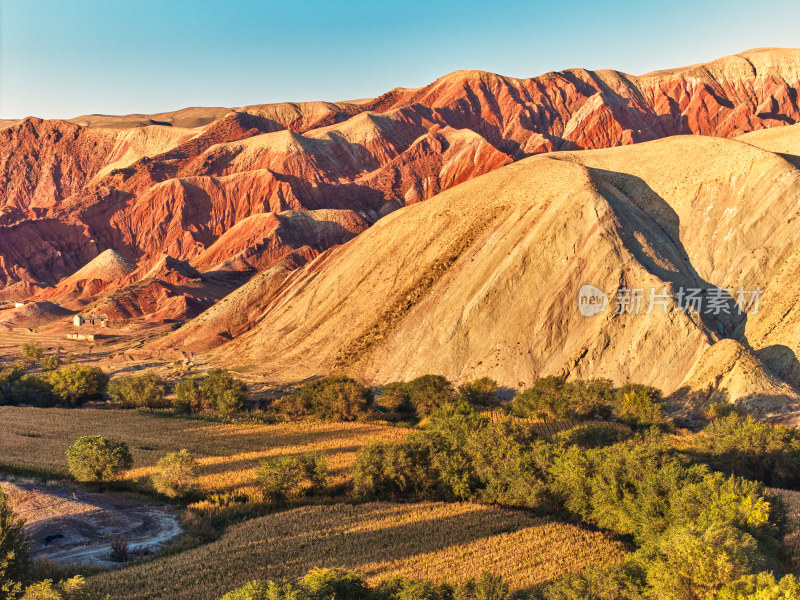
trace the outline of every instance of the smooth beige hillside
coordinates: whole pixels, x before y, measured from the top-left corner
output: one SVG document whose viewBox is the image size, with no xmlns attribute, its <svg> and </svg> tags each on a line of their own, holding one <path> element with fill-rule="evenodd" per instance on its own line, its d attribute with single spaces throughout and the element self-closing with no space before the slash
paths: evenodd
<svg viewBox="0 0 800 600">
<path fill-rule="evenodd" d="M 680 379 L 714 336 L 684 314 L 617 316 L 610 312 L 587 319 L 577 310 L 577 293 L 586 282 L 612 293 L 620 283 L 661 289 L 665 284 L 658 274 L 672 273 L 687 285 L 697 282 L 683 265 L 679 250 L 651 219 L 606 182 L 597 182 L 586 168 L 564 161 L 544 158 L 524 161 L 464 184 L 431 200 L 393 213 L 351 242 L 316 259 L 266 300 L 257 327 L 219 350 L 221 359 L 253 362 L 273 377 L 295 379 L 341 369 L 377 382 L 408 378 L 426 372 L 442 373 L 456 381 L 489 374 L 509 388 L 530 384 L 535 377 L 564 369 L 577 376 L 594 375 L 653 382 L 663 386 Z M 638 360 L 638 356 L 660 354 L 670 363 L 666 366 Z M 676 343 L 664 349 L 662 339 L 673 339 Z"/>
<path fill-rule="evenodd" d="M 782 157 L 736 141 L 687 136 L 608 150 L 562 153 L 527 159 L 456 187 L 425 202 L 393 212 L 351 242 L 327 252 L 291 276 L 262 301 L 252 329 L 216 350 L 219 362 L 248 364 L 276 379 L 293 380 L 340 370 L 378 384 L 434 371 L 457 381 L 486 375 L 513 389 L 528 385 L 536 377 L 555 373 L 649 383 L 672 393 L 688 380 L 704 387 L 709 380 L 724 382 L 733 399 L 753 397 L 756 381 L 773 381 L 772 389 L 787 394 L 787 410 L 797 397 L 756 358 L 745 368 L 725 352 L 706 352 L 720 338 L 738 336 L 762 315 L 712 314 L 661 313 L 658 307 L 650 314 L 612 314 L 614 296 L 620 287 L 676 291 L 681 287 L 762 289 L 783 270 L 798 237 L 798 171 Z M 594 284 L 612 298 L 612 306 L 599 316 L 583 317 L 578 310 L 577 293 L 583 284 Z M 641 312 L 646 313 L 649 299 L 643 299 Z M 704 376 L 688 377 L 699 368 Z"/>
<path fill-rule="evenodd" d="M 784 127 L 763 129 L 744 134 L 735 139 L 781 155 L 787 160 L 800 168 L 800 124 L 796 124 Z"/>
</svg>

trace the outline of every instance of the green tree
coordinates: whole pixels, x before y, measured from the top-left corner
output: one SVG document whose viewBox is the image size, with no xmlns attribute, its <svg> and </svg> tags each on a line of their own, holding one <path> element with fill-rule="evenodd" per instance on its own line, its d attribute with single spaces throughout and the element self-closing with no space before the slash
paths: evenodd
<svg viewBox="0 0 800 600">
<path fill-rule="evenodd" d="M 734 527 L 718 524 L 701 527 L 692 526 L 675 530 L 660 539 L 645 561 L 646 579 L 652 590 L 650 596 L 657 600 L 673 600 L 677 598 L 692 600 L 701 600 L 714 597 L 723 587 L 747 575 L 763 570 L 764 562 L 758 551 L 758 545 L 752 537 Z"/>
<path fill-rule="evenodd" d="M 712 467 L 721 471 L 761 481 L 771 486 L 782 487 L 794 487 L 800 485 L 800 434 L 790 428 L 759 422 L 751 416 L 744 417 L 737 414 L 730 414 L 712 421 L 694 440 L 694 447 Z"/>
<path fill-rule="evenodd" d="M 11 396 L 16 404 L 28 404 L 43 407 L 47 407 L 52 406 L 57 403 L 58 398 L 53 394 L 53 386 L 49 382 L 47 377 L 31 373 L 23 375 L 13 383 L 12 388 L 13 392 Z"/>
<path fill-rule="evenodd" d="M 23 530 L 24 523 L 13 514 L 7 495 L 0 488 L 0 600 L 11 600 L 18 595 L 31 572 L 30 548 Z"/>
<path fill-rule="evenodd" d="M 409 394 L 406 388 L 406 384 L 402 382 L 395 382 L 384 385 L 380 391 L 380 406 L 384 413 L 401 419 L 410 417 L 414 415 L 415 409 L 411 402 Z"/>
<path fill-rule="evenodd" d="M 42 347 L 38 341 L 25 342 L 21 347 L 21 355 L 24 361 L 31 365 L 36 365 L 42 356 L 44 351 Z"/>
<path fill-rule="evenodd" d="M 278 404 L 280 410 L 293 418 L 298 418 L 306 416 L 314 416 L 325 421 L 352 421 L 363 418 L 369 414 L 369 409 L 373 401 L 372 391 L 368 388 L 349 378 L 340 376 L 331 376 L 305 383 L 295 392 L 281 399 Z"/>
<path fill-rule="evenodd" d="M 280 456 L 264 460 L 260 464 L 257 476 L 257 483 L 264 494 L 270 501 L 280 503 L 301 497 L 305 493 L 314 493 L 320 491 L 327 483 L 328 472 L 326 460 L 323 454 L 308 453 L 302 457 Z"/>
<path fill-rule="evenodd" d="M 51 371 L 55 370 L 59 367 L 61 363 L 60 358 L 58 354 L 54 354 L 49 356 L 42 358 L 40 364 L 42 369 L 46 371 Z"/>
<path fill-rule="evenodd" d="M 113 480 L 123 471 L 130 468 L 133 464 L 133 460 L 129 450 L 127 444 L 97 435 L 79 437 L 67 451 L 67 461 L 70 472 L 78 481 L 105 482 Z"/>
<path fill-rule="evenodd" d="M 16 401 L 14 388 L 15 384 L 25 373 L 25 369 L 20 365 L 13 365 L 0 368 L 0 404 L 9 404 Z"/>
<path fill-rule="evenodd" d="M 232 375 L 228 371 L 221 369 L 210 369 L 198 385 L 205 407 L 209 407 L 223 415 L 228 416 L 236 412 L 243 410 L 245 406 L 247 387 L 242 381 Z"/>
<path fill-rule="evenodd" d="M 406 388 L 410 401 L 419 417 L 426 417 L 433 413 L 437 408 L 454 401 L 455 395 L 451 384 L 445 377 L 438 375 L 424 375 L 406 383 Z"/>
<path fill-rule="evenodd" d="M 61 581 L 55 582 L 51 579 L 40 581 L 26 588 L 20 600 L 82 600 L 87 597 L 85 579 L 80 575 Z"/>
<path fill-rule="evenodd" d="M 156 466 L 157 471 L 153 474 L 152 479 L 154 487 L 157 491 L 171 497 L 176 497 L 190 489 L 196 477 L 197 471 L 196 462 L 186 448 L 176 452 L 171 452 L 160 459 Z"/>
<path fill-rule="evenodd" d="M 569 389 L 564 378 L 553 376 L 538 379 L 532 386 L 514 397 L 511 403 L 512 413 L 520 417 L 539 419 L 565 419 L 571 416 L 569 401 Z"/>
<path fill-rule="evenodd" d="M 112 380 L 108 385 L 107 391 L 113 402 L 117 405 L 124 408 L 141 407 L 160 408 L 165 406 L 166 384 L 156 373 L 150 372 L 139 376 L 125 376 Z"/>
<path fill-rule="evenodd" d="M 312 570 L 301 579 L 299 583 L 307 595 L 308 600 L 329 600 L 338 598 L 350 600 L 372 600 L 372 592 L 361 574 L 341 569 L 322 569 L 318 568 Z"/>
<path fill-rule="evenodd" d="M 499 387 L 496 381 L 488 377 L 485 377 L 469 381 L 458 387 L 458 394 L 461 399 L 473 406 L 482 407 L 494 407 L 498 405 L 498 400 L 497 395 Z"/>
<path fill-rule="evenodd" d="M 188 414 L 202 411 L 202 398 L 199 386 L 196 380 L 192 379 L 186 379 L 179 382 L 175 385 L 176 398 L 173 402 L 173 410 L 179 414 Z"/>
<path fill-rule="evenodd" d="M 626 384 L 617 390 L 615 396 L 613 414 L 616 418 L 632 427 L 650 427 L 664 424 L 666 420 L 661 406 L 662 398 L 661 391 L 653 387 L 636 384 Z"/>
<path fill-rule="evenodd" d="M 75 364 L 71 364 L 62 369 L 45 373 L 44 378 L 52 387 L 52 392 L 60 401 L 62 405 L 70 407 L 79 406 L 90 400 L 100 399 L 105 391 L 109 380 L 108 376 L 99 368 Z"/>
<path fill-rule="evenodd" d="M 763 572 L 743 577 L 724 586 L 713 600 L 793 600 L 800 597 L 800 581 L 795 575 L 789 574 L 778 580 L 772 572 Z"/>
</svg>

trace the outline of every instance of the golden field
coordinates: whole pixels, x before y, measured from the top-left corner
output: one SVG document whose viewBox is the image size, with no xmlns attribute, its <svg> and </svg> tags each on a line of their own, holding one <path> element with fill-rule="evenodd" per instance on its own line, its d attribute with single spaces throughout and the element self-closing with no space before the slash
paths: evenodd
<svg viewBox="0 0 800 600">
<path fill-rule="evenodd" d="M 107 593 L 117 600 L 213 600 L 253 579 L 294 579 L 315 567 L 338 567 L 361 571 L 372 583 L 394 576 L 423 577 L 457 583 L 486 571 L 502 574 L 513 590 L 529 590 L 567 571 L 577 571 L 592 563 L 620 562 L 626 553 L 624 546 L 601 533 L 576 525 L 537 517 L 528 512 L 474 504 L 425 502 L 416 504 L 373 503 L 356 505 L 307 506 L 250 520 L 229 528 L 218 541 L 172 556 L 98 575 L 88 579 L 91 590 L 100 597 Z"/>
<path fill-rule="evenodd" d="M 400 441 L 409 431 L 405 429 L 367 423 L 290 423 L 270 425 L 236 425 L 181 418 L 162 417 L 132 410 L 74 409 L 38 408 L 2 406 L 0 411 L 0 465 L 44 470 L 56 474 L 67 474 L 65 451 L 80 435 L 103 435 L 127 443 L 134 458 L 134 468 L 123 476 L 128 479 L 146 478 L 153 473 L 156 462 L 168 452 L 186 448 L 198 461 L 198 485 L 205 491 L 222 492 L 247 488 L 253 482 L 259 462 L 266 458 L 284 454 L 299 455 L 308 452 L 320 452 L 327 455 L 332 484 L 347 482 L 359 448 L 372 441 Z"/>
</svg>

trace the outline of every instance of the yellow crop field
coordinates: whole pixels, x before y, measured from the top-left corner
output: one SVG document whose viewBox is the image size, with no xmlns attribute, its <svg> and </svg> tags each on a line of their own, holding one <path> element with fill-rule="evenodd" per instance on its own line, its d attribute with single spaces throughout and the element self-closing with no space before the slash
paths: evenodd
<svg viewBox="0 0 800 600">
<path fill-rule="evenodd" d="M 550 519 L 538 518 L 527 512 L 475 504 L 426 502 L 415 504 L 374 503 L 354 505 L 307 506 L 250 520 L 228 529 L 218 541 L 173 556 L 90 577 L 90 589 L 101 597 L 106 593 L 117 600 L 212 600 L 253 579 L 295 579 L 314 567 L 339 567 L 361 571 L 372 583 L 394 576 L 422 577 L 459 582 L 488 570 L 502 575 L 514 590 L 529 590 L 565 572 L 579 570 L 592 563 L 619 563 L 627 553 L 623 545 L 602 533 Z"/>
<path fill-rule="evenodd" d="M 332 483 L 341 483 L 348 479 L 359 448 L 373 440 L 398 441 L 408 434 L 408 430 L 369 423 L 290 423 L 270 425 L 234 425 L 179 418 L 167 418 L 130 410 L 33 408 L 0 406 L 0 462 L 4 465 L 41 469 L 66 475 L 65 450 L 81 435 L 103 435 L 127 443 L 134 458 L 134 468 L 124 475 L 128 479 L 149 477 L 157 461 L 168 452 L 186 447 L 198 461 L 198 484 L 204 490 L 218 492 L 245 489 L 253 482 L 259 462 L 265 458 L 284 454 L 300 455 L 306 452 L 319 452 L 327 454 Z"/>
</svg>

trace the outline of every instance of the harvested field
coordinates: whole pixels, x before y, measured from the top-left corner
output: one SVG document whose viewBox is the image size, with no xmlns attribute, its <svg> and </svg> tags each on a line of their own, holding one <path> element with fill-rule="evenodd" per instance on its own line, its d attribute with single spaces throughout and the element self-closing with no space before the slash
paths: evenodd
<svg viewBox="0 0 800 600">
<path fill-rule="evenodd" d="M 89 578 L 90 588 L 100 597 L 108 593 L 117 600 L 212 600 L 253 579 L 297 578 L 313 567 L 339 567 L 361 571 L 372 583 L 394 576 L 422 577 L 459 582 L 488 570 L 503 575 L 513 590 L 529 590 L 567 571 L 577 571 L 590 564 L 619 562 L 626 554 L 624 546 L 605 535 L 576 525 L 536 517 L 528 512 L 464 503 L 426 503 L 412 504 L 375 503 L 356 505 L 308 506 L 247 521 L 228 529 L 218 541 L 180 554 Z"/>
<path fill-rule="evenodd" d="M 65 451 L 80 435 L 102 435 L 127 443 L 134 458 L 134 468 L 125 474 L 127 479 L 146 478 L 153 473 L 156 462 L 168 452 L 186 448 L 198 461 L 198 482 L 203 491 L 222 492 L 246 489 L 253 482 L 259 462 L 265 458 L 280 455 L 301 455 L 306 452 L 320 452 L 326 454 L 333 484 L 348 482 L 358 449 L 373 440 L 398 441 L 407 435 L 409 430 L 367 423 L 291 423 L 271 425 L 240 425 L 222 424 L 199 420 L 165 417 L 129 410 L 32 408 L 0 406 L 0 470 L 4 466 L 27 468 L 59 475 L 67 475 Z"/>
</svg>

